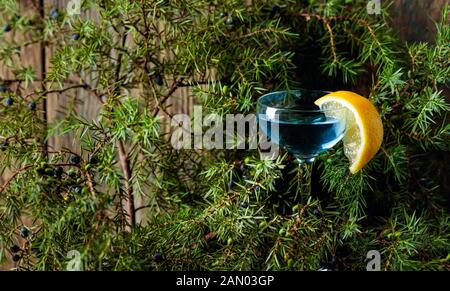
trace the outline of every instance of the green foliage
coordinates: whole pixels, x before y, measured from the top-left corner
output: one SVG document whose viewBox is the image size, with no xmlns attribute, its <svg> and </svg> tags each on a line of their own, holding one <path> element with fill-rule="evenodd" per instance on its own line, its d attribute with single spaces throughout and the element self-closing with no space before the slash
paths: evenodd
<svg viewBox="0 0 450 291">
<path fill-rule="evenodd" d="M 382 268 L 388 270 L 449 270 L 448 187 L 444 182 L 448 172 L 449 128 L 446 117 L 449 106 L 444 92 L 448 91 L 450 68 L 448 5 L 443 11 L 434 43 L 401 43 L 388 25 L 388 5 L 376 16 L 366 14 L 366 1 L 255 1 L 251 6 L 236 0 L 197 1 L 185 0 L 169 1 L 83 0 L 83 11 L 91 10 L 95 13 L 70 16 L 60 9 L 58 19 L 53 19 L 46 8 L 43 19 L 39 13 L 23 13 L 17 1 L 0 0 L 0 21 L 11 25 L 12 31 L 0 34 L 0 61 L 14 77 L 2 79 L 0 114 L 0 173 L 13 172 L 0 187 L 0 262 L 12 259 L 8 248 L 15 243 L 21 246 L 19 269 L 44 270 L 65 269 L 68 262 L 67 253 L 72 250 L 80 251 L 84 269 L 96 270 L 316 270 L 322 267 L 344 270 L 364 270 L 367 250 L 379 250 L 382 254 Z M 168 112 L 176 89 L 185 87 L 206 112 L 220 115 L 254 112 L 257 98 L 263 93 L 283 88 L 305 87 L 326 90 L 356 87 L 362 83 L 382 114 L 385 133 L 382 149 L 362 171 L 355 175 L 349 173 L 347 160 L 339 147 L 320 157 L 314 175 L 313 196 L 298 195 L 302 182 L 293 161 L 286 154 L 274 161 L 260 160 L 258 151 L 228 150 L 174 150 L 170 143 L 169 130 L 162 115 Z M 21 51 L 33 44 L 41 44 L 53 52 L 45 79 L 41 80 L 39 70 L 23 62 Z M 50 94 L 65 94 L 67 103 L 58 122 L 49 125 L 41 109 Z M 70 149 L 53 150 L 48 144 L 53 137 L 68 134 L 80 144 L 81 164 L 70 163 Z M 102 106 L 97 116 L 91 120 L 78 110 L 81 103 L 96 99 Z M 130 211 L 129 202 L 132 197 L 146 201 L 142 207 Z M 25 225 L 31 230 L 28 237 L 20 238 L 20 230 Z M 36 112 L 27 108 L 31 100 L 39 104 Z M 143 214 L 135 224 L 129 212 Z M 163 262 L 153 259 L 156 253 L 162 253 Z M 5 105 L 6 98 L 13 98 L 13 105 Z"/>
</svg>

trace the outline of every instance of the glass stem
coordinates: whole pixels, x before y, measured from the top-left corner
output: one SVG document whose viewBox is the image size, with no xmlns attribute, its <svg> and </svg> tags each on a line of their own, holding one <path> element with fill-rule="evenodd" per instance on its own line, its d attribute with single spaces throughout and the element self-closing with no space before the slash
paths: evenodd
<svg viewBox="0 0 450 291">
<path fill-rule="evenodd" d="M 299 165 L 298 171 L 300 194 L 303 197 L 309 197 L 312 195 L 311 180 L 312 169 L 314 160 L 314 158 L 308 159 L 301 159 L 297 158 Z"/>
</svg>

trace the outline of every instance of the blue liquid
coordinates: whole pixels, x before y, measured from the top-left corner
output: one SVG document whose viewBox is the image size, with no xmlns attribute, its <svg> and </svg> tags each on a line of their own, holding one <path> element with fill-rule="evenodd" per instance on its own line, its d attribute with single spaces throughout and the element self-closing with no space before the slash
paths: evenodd
<svg viewBox="0 0 450 291">
<path fill-rule="evenodd" d="M 345 128 L 339 120 L 331 117 L 325 117 L 322 113 L 312 114 L 301 119 L 287 120 L 271 120 L 263 115 L 259 116 L 259 125 L 264 134 L 271 138 L 272 142 L 284 148 L 297 158 L 306 160 L 313 158 L 321 153 L 326 151 L 338 143 L 343 137 Z M 278 126 L 278 130 L 272 130 L 272 126 Z"/>
</svg>

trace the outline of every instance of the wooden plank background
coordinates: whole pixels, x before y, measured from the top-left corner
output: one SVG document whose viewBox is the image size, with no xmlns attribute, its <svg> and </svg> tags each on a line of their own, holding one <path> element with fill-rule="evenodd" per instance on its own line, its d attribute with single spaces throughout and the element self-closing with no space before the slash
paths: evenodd
<svg viewBox="0 0 450 291">
<path fill-rule="evenodd" d="M 392 24 L 403 40 L 412 41 L 427 41 L 432 40 L 435 30 L 433 20 L 438 20 L 441 14 L 442 8 L 450 0 L 395 0 L 391 8 L 392 12 Z M 100 102 L 95 98 L 90 97 L 81 89 L 79 90 L 73 90 L 65 94 L 54 94 L 48 95 L 45 111 L 49 123 L 53 123 L 64 115 L 64 108 L 68 101 L 76 94 L 78 99 L 82 101 L 76 108 L 77 112 L 87 119 L 95 119 L 100 108 Z M 22 59 L 25 65 L 29 65 L 35 68 L 37 78 L 42 79 L 44 72 L 50 68 L 50 62 L 53 51 L 50 49 L 45 49 L 45 56 L 41 52 L 41 48 L 39 44 L 35 44 L 27 47 L 21 51 Z M 187 88 L 179 88 L 170 102 L 172 106 L 168 111 L 172 113 L 190 113 L 193 103 L 193 98 Z M 75 152 L 80 152 L 79 144 L 74 140 L 72 135 L 68 134 L 69 135 L 53 137 L 48 141 L 49 150 L 59 150 L 63 148 L 67 148 Z M 48 13 L 53 6 L 61 10 L 65 10 L 69 0 L 44 0 L 45 6 L 45 13 Z M 32 0 L 20 0 L 22 13 L 30 13 L 30 9 L 35 9 L 31 3 Z M 6 79 L 13 77 L 11 73 L 5 66 L 0 63 L 0 77 Z M 91 18 L 95 18 L 95 12 L 86 12 L 82 17 Z M 6 172 L 0 179 L 0 183 L 7 179 L 10 173 Z M 88 80 L 90 76 L 82 76 Z M 138 91 L 133 93 L 138 95 Z"/>
<path fill-rule="evenodd" d="M 37 79 L 42 79 L 42 70 L 43 70 L 41 54 L 41 48 L 40 44 L 33 44 L 26 47 L 21 50 L 21 58 L 24 67 L 30 67 L 34 68 Z M 33 10 L 33 6 L 31 3 L 32 0 L 20 0 L 20 4 L 21 14 L 27 15 L 35 13 Z M 0 78 L 6 80 L 15 78 L 10 70 L 0 61 Z M 17 41 L 22 41 L 25 39 L 29 39 L 29 36 L 25 35 L 15 35 L 10 33 L 7 37 L 11 39 L 13 38 Z M 2 183 L 11 175 L 10 171 L 6 170 L 0 177 L 0 183 Z M 32 84 L 29 88 L 25 93 L 29 93 L 33 91 L 35 87 L 40 85 Z M 39 110 L 43 110 L 42 106 Z"/>
<path fill-rule="evenodd" d="M 433 41 L 435 33 L 435 25 L 432 20 L 437 21 L 440 19 L 442 10 L 445 4 L 450 4 L 450 0 L 395 0 L 391 8 L 391 13 L 393 26 L 397 31 L 402 40 L 418 42 L 419 41 Z"/>
<path fill-rule="evenodd" d="M 74 108 L 79 115 L 88 120 L 96 119 L 97 114 L 101 106 L 98 100 L 87 94 L 85 90 L 81 89 L 74 90 L 71 90 L 64 94 L 51 94 L 47 96 L 47 120 L 49 124 L 53 124 L 64 116 L 65 106 L 76 96 L 79 103 Z M 63 136 L 59 136 L 50 138 L 48 143 L 49 151 L 58 151 L 64 148 L 71 150 L 73 152 L 80 153 L 80 148 L 73 135 L 69 133 Z M 52 8 L 56 8 L 60 11 L 66 10 L 69 0 L 44 0 L 47 15 Z M 46 48 L 45 55 L 46 71 L 51 67 L 51 57 L 54 52 L 52 48 Z M 83 13 L 82 17 L 87 19 L 96 18 L 95 12 L 88 11 Z M 88 81 L 89 83 L 89 76 L 81 76 Z M 71 81 L 79 81 L 75 79 Z"/>
<path fill-rule="evenodd" d="M 395 0 L 391 8 L 392 22 L 394 28 L 398 33 L 402 40 L 411 41 L 432 41 L 435 31 L 433 20 L 435 21 L 439 20 L 442 8 L 450 0 Z M 49 95 L 46 103 L 46 107 L 41 109 L 45 111 L 49 123 L 53 123 L 64 115 L 64 108 L 68 101 L 76 94 L 78 99 L 82 101 L 76 108 L 77 112 L 87 119 L 95 119 L 100 108 L 100 102 L 95 98 L 89 97 L 82 89 L 75 91 L 71 91 L 65 94 L 55 94 Z M 37 78 L 42 79 L 44 74 L 50 67 L 50 62 L 53 51 L 49 49 L 42 50 L 40 44 L 29 46 L 22 50 L 22 60 L 25 65 L 30 65 L 35 69 Z M 191 92 L 186 88 L 179 88 L 168 103 L 173 105 L 168 111 L 173 114 L 180 113 L 190 113 L 194 102 Z M 59 150 L 63 148 L 67 148 L 75 152 L 80 152 L 80 147 L 71 135 L 53 137 L 48 141 L 49 150 Z M 48 13 L 52 7 L 56 7 L 61 10 L 65 10 L 69 0 L 44 0 L 45 8 L 45 13 Z M 21 4 L 22 14 L 29 13 L 35 8 L 31 4 L 31 0 L 18 0 Z M 13 78 L 12 74 L 4 65 L 0 63 L 0 77 L 4 79 Z M 5 172 L 0 178 L 1 185 L 10 176 L 10 172 Z M 95 18 L 95 12 L 87 12 L 82 16 L 88 18 Z M 142 198 L 136 197 L 136 208 L 143 204 Z M 139 91 L 134 91 L 133 95 L 138 97 Z M 83 76 L 87 81 L 91 76 Z M 141 221 L 141 217 L 137 217 L 137 221 Z M 142 216 L 142 210 L 137 214 Z M 18 37 L 27 37 L 25 36 L 15 36 Z"/>
<path fill-rule="evenodd" d="M 395 0 L 392 8 L 393 20 L 393 24 L 402 39 L 410 41 L 421 41 L 432 40 L 435 31 L 432 19 L 438 20 L 444 4 L 449 2 L 449 0 Z M 100 105 L 96 98 L 89 98 L 83 89 L 72 91 L 69 94 L 78 94 L 78 99 L 83 101 L 77 107 L 77 111 L 84 117 L 88 119 L 92 119 L 96 118 Z M 62 116 L 61 111 L 67 102 L 67 94 L 53 94 L 48 97 L 46 110 L 47 114 L 48 122 L 52 123 Z M 190 112 L 193 102 L 192 98 L 187 88 L 179 88 L 171 102 L 172 106 L 170 110 L 171 113 L 186 113 Z M 37 72 L 42 72 L 40 53 L 40 48 L 37 46 L 32 46 L 23 51 L 23 59 L 26 63 L 34 66 Z M 49 147 L 56 150 L 66 147 L 76 152 L 79 152 L 79 147 L 73 139 L 71 135 L 52 138 L 49 142 Z M 69 0 L 45 0 L 46 11 L 48 11 L 53 7 L 60 9 L 65 9 Z M 46 52 L 46 69 L 49 69 L 52 51 L 47 49 Z M 82 16 L 88 18 L 96 18 L 95 13 L 91 12 L 87 12 Z M 22 2 L 27 2 L 32 0 L 22 0 Z M 90 76 L 85 76 L 88 80 Z"/>
<path fill-rule="evenodd" d="M 442 8 L 450 0 L 395 0 L 394 4 L 391 8 L 392 12 L 392 24 L 403 40 L 412 41 L 427 41 L 432 40 L 435 30 L 433 21 L 439 19 Z M 45 111 L 49 123 L 53 123 L 64 116 L 64 109 L 67 102 L 71 98 L 76 94 L 79 101 L 81 101 L 76 107 L 77 112 L 86 119 L 95 119 L 99 110 L 101 105 L 96 98 L 89 97 L 83 89 L 73 90 L 65 94 L 54 94 L 48 95 Z M 44 72 L 50 68 L 50 61 L 53 53 L 52 49 L 46 49 L 43 56 L 39 43 L 26 47 L 21 53 L 24 64 L 32 66 L 36 71 L 36 75 L 38 79 L 42 79 Z M 168 112 L 175 113 L 190 113 L 194 102 L 192 96 L 187 88 L 179 88 L 170 102 L 172 105 Z M 58 151 L 63 148 L 69 149 L 75 152 L 80 152 L 80 148 L 76 141 L 70 133 L 66 135 L 54 137 L 50 138 L 48 145 L 50 150 Z M 69 0 L 44 0 L 45 6 L 45 13 L 49 12 L 51 8 L 55 7 L 61 10 L 66 9 Z M 35 9 L 31 3 L 32 0 L 20 0 L 23 13 L 31 13 L 30 9 Z M 0 63 L 0 77 L 7 79 L 12 77 L 11 72 Z M 83 17 L 91 19 L 95 19 L 95 12 L 85 12 Z M 10 173 L 6 172 L 0 179 L 0 184 L 9 177 Z M 136 91 L 132 94 L 137 96 L 140 92 Z M 82 76 L 88 81 L 90 76 Z"/>
</svg>

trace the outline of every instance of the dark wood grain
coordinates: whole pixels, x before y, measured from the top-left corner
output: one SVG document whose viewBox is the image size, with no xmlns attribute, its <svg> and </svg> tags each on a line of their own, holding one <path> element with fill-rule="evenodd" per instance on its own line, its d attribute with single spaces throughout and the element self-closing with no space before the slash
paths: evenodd
<svg viewBox="0 0 450 291">
<path fill-rule="evenodd" d="M 30 67 L 34 69 L 37 80 L 42 79 L 42 75 L 41 48 L 40 44 L 33 44 L 27 46 L 21 50 L 21 54 L 20 59 L 23 67 Z M 31 0 L 20 0 L 20 10 L 22 15 L 29 15 L 39 13 L 36 9 L 31 3 Z M 0 61 L 0 78 L 5 79 L 14 79 L 14 76 L 9 68 L 4 64 Z M 23 35 L 19 33 L 10 32 L 7 38 L 13 39 L 18 42 L 30 40 L 31 36 L 28 34 Z M 32 92 L 36 87 L 40 87 L 39 81 L 35 83 L 30 84 L 24 94 Z M 0 183 L 2 183 L 11 176 L 11 171 L 5 171 L 0 177 Z M 17 84 L 12 84 L 11 90 L 15 90 Z M 40 103 L 40 106 L 41 111 L 45 110 Z"/>
<path fill-rule="evenodd" d="M 450 3 L 450 0 L 395 0 L 391 8 L 392 24 L 394 29 L 395 29 L 402 40 L 411 42 L 426 41 L 430 42 L 433 41 L 436 31 L 434 22 L 439 21 L 444 5 Z"/>
<path fill-rule="evenodd" d="M 432 41 L 435 33 L 435 27 L 433 21 L 438 21 L 441 15 L 443 6 L 450 0 L 395 0 L 391 8 L 391 12 L 392 26 L 402 40 L 407 41 Z M 76 97 L 80 102 L 76 107 L 77 112 L 86 119 L 96 119 L 101 105 L 97 99 L 87 94 L 84 90 L 80 89 L 60 94 L 48 94 L 47 99 L 46 108 L 42 108 L 46 113 L 46 118 L 51 125 L 66 114 L 65 108 L 69 101 Z M 37 78 L 43 78 L 43 72 L 51 67 L 51 58 L 54 52 L 53 49 L 46 48 L 43 55 L 40 44 L 29 46 L 22 51 L 22 60 L 26 66 L 31 66 L 35 69 Z M 186 113 L 191 113 L 194 102 L 191 89 L 185 88 L 178 88 L 173 97 L 167 100 L 167 105 L 171 105 L 168 111 L 171 114 Z M 49 150 L 59 150 L 63 148 L 67 148 L 75 152 L 80 152 L 80 146 L 73 136 L 69 134 L 62 136 L 56 136 L 49 139 Z M 46 14 L 52 6 L 61 9 L 65 9 L 69 0 L 44 0 Z M 24 14 L 29 13 L 36 13 L 35 8 L 31 4 L 31 0 L 21 0 L 21 6 Z M 12 74 L 4 64 L 0 63 L 0 78 L 11 78 Z M 145 198 L 139 196 L 136 200 L 136 209 L 145 203 Z M 0 184 L 12 174 L 6 171 L 0 178 Z M 82 17 L 95 18 L 95 12 L 86 12 Z M 143 211 L 137 213 L 136 221 L 140 221 L 142 218 Z M 139 90 L 133 90 L 131 95 L 139 97 Z M 30 87 L 31 91 L 36 86 L 41 86 L 37 83 Z M 94 76 L 83 76 L 88 80 Z M 26 35 L 15 37 L 28 37 Z M 165 114 L 161 111 L 160 116 Z M 41 66 L 45 63 L 45 67 Z"/>
</svg>

